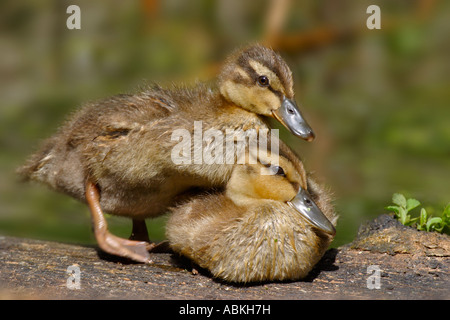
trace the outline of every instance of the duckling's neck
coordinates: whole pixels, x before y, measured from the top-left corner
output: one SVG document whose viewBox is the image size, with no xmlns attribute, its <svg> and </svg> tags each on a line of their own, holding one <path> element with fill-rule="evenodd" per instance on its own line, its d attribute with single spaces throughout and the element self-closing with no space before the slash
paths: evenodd
<svg viewBox="0 0 450 320">
<path fill-rule="evenodd" d="M 249 129 L 254 129 L 258 130 L 262 127 L 268 127 L 267 120 L 262 116 L 255 113 L 251 112 L 236 104 L 225 99 L 219 92 L 215 92 L 215 103 L 210 107 L 215 111 L 216 115 L 221 122 L 226 123 L 230 126 L 236 129 L 241 129 L 245 131 Z"/>
</svg>

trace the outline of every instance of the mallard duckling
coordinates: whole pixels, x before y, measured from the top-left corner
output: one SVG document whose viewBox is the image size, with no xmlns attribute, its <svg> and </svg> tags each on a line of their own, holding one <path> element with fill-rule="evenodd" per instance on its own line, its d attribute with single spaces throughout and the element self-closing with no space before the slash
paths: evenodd
<svg viewBox="0 0 450 320">
<path fill-rule="evenodd" d="M 157 216 L 164 213 L 178 195 L 192 187 L 210 188 L 224 185 L 230 176 L 232 165 L 211 164 L 178 165 L 171 160 L 171 153 L 178 142 L 171 137 L 174 129 L 183 129 L 193 135 L 195 123 L 201 123 L 203 131 L 210 129 L 229 130 L 241 130 L 268 128 L 264 116 L 275 117 L 294 134 L 308 140 L 313 139 L 314 135 L 302 116 L 294 101 L 293 79 L 290 69 L 278 54 L 261 45 L 254 45 L 232 54 L 227 60 L 220 74 L 217 89 L 201 84 L 192 89 L 182 88 L 165 89 L 155 86 L 135 95 L 125 94 L 88 104 L 78 112 L 61 128 L 57 134 L 46 141 L 40 151 L 33 155 L 19 171 L 27 179 L 37 180 L 88 204 L 91 211 L 95 237 L 101 249 L 111 254 L 130 258 L 137 261 L 148 262 L 149 258 L 147 251 L 150 247 L 144 219 Z M 130 217 L 133 221 L 133 239 L 142 241 L 133 241 L 119 238 L 109 233 L 103 212 Z"/>
<path fill-rule="evenodd" d="M 166 226 L 166 235 L 172 250 L 189 258 L 198 265 L 209 270 L 214 277 L 231 282 L 243 283 L 267 281 L 296 280 L 304 278 L 321 258 L 334 237 L 337 218 L 334 212 L 328 193 L 313 180 L 307 177 L 301 163 L 293 163 L 280 156 L 279 166 L 264 165 L 260 162 L 253 164 L 236 165 L 224 191 L 198 196 L 183 204 L 174 208 Z"/>
</svg>

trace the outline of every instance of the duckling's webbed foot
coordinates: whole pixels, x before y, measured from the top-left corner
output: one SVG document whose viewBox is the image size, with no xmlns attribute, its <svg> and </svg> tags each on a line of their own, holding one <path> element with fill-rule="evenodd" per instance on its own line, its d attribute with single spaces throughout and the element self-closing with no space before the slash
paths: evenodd
<svg viewBox="0 0 450 320">
<path fill-rule="evenodd" d="M 98 187 L 93 183 L 88 181 L 86 184 L 86 200 L 90 208 L 95 237 L 100 248 L 104 251 L 110 254 L 130 259 L 138 262 L 147 263 L 152 263 L 148 251 L 152 246 L 151 244 L 145 241 L 138 241 L 123 239 L 114 235 L 109 232 L 106 220 L 100 206 L 100 193 Z"/>
</svg>

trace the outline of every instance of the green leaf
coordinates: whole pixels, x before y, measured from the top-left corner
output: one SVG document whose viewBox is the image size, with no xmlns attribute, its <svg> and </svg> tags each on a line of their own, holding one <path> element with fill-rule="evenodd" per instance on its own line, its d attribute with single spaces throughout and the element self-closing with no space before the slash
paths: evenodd
<svg viewBox="0 0 450 320">
<path fill-rule="evenodd" d="M 397 206 L 386 206 L 385 209 L 389 211 L 391 211 L 397 213 L 399 212 L 399 207 Z"/>
<path fill-rule="evenodd" d="M 410 218 L 409 221 L 409 225 L 413 225 L 412 224 L 419 220 L 419 217 L 414 217 L 416 218 Z"/>
<path fill-rule="evenodd" d="M 413 209 L 417 207 L 421 204 L 418 200 L 410 198 L 411 199 L 407 199 L 406 204 L 406 209 L 408 212 Z"/>
<path fill-rule="evenodd" d="M 406 199 L 403 194 L 395 193 L 394 193 L 392 198 L 392 202 L 397 205 L 401 207 L 406 208 Z"/>
<path fill-rule="evenodd" d="M 426 225 L 428 216 L 426 210 L 423 208 L 421 208 L 420 215 L 419 224 L 418 222 L 417 229 L 420 230 L 424 230 L 426 229 Z"/>
<path fill-rule="evenodd" d="M 418 231 L 426 231 L 426 226 L 424 225 L 417 225 L 417 227 L 416 227 Z"/>
<path fill-rule="evenodd" d="M 439 228 L 439 227 L 435 225 L 440 225 L 442 221 L 443 220 L 439 217 L 433 217 L 428 220 L 426 226 L 427 231 L 430 231 L 432 227 L 435 230 L 441 229 L 441 231 L 443 227 Z"/>
<path fill-rule="evenodd" d="M 407 214 L 406 210 L 402 207 L 399 207 L 399 211 L 398 215 L 399 219 L 402 224 L 406 225 L 408 219 L 407 218 Z"/>
<path fill-rule="evenodd" d="M 403 224 L 407 226 L 413 225 L 412 224 L 415 220 L 410 218 L 412 217 L 408 214 L 406 214 L 404 220 Z"/>
</svg>

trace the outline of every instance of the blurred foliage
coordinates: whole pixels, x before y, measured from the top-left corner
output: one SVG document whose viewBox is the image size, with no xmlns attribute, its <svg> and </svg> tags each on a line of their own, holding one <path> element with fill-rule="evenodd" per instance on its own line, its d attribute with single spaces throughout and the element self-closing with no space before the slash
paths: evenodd
<svg viewBox="0 0 450 320">
<path fill-rule="evenodd" d="M 134 92 L 148 81 L 193 83 L 196 79 L 212 81 L 219 62 L 236 47 L 255 41 L 265 41 L 284 56 L 293 70 L 298 103 L 318 136 L 313 143 L 299 141 L 282 129 L 282 136 L 303 158 L 307 168 L 335 192 L 337 212 L 341 214 L 334 246 L 351 241 L 360 223 L 384 212 L 384 205 L 395 191 L 421 199 L 443 209 L 450 199 L 450 23 L 450 3 L 446 1 L 418 0 L 414 1 L 360 1 L 352 0 L 302 1 L 176 0 L 108 1 L 9 0 L 0 2 L 0 177 L 0 233 L 83 243 L 93 243 L 87 206 L 38 186 L 18 183 L 14 171 L 45 137 L 50 136 L 67 116 L 84 102 L 126 92 Z M 382 30 L 368 30 L 366 9 L 372 3 L 381 7 Z M 71 3 L 81 7 L 81 30 L 68 30 L 66 8 Z M 124 237 L 130 232 L 131 222 L 125 218 L 108 217 L 113 232 Z M 156 223 L 149 221 L 151 237 L 156 240 L 164 237 L 164 217 Z"/>
</svg>

